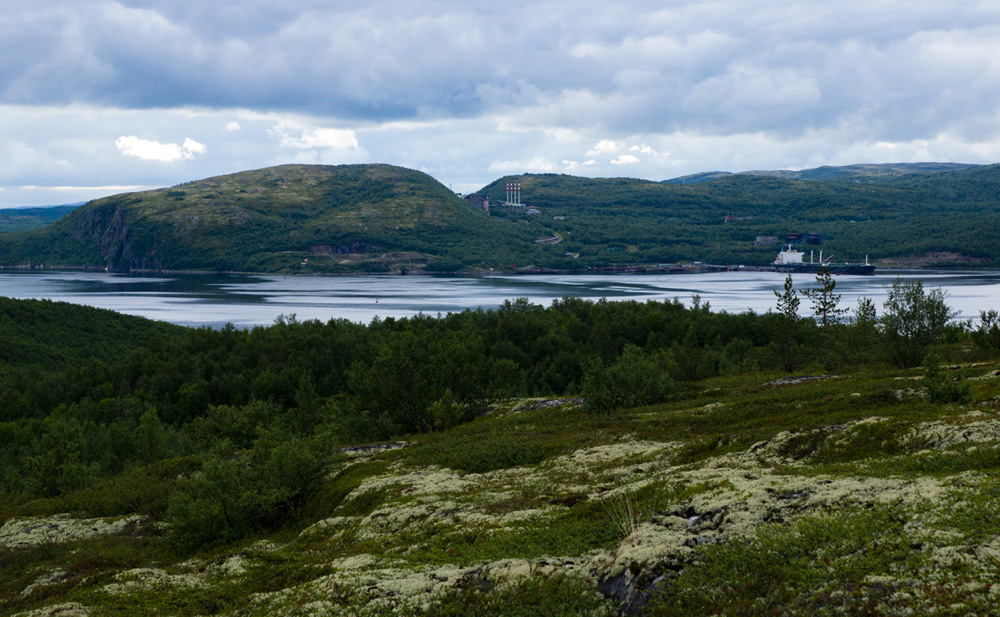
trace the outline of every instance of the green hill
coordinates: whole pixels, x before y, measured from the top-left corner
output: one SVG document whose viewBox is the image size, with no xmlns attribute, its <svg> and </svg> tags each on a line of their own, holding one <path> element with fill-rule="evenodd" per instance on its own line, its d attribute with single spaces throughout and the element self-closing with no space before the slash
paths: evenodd
<svg viewBox="0 0 1000 617">
<path fill-rule="evenodd" d="M 870 182 L 912 174 L 924 174 L 978 167 L 975 165 L 952 163 L 924 162 L 920 163 L 871 164 L 857 164 L 842 166 L 829 166 L 800 170 L 757 170 L 737 172 L 741 175 L 769 176 L 790 179 L 829 181 L 841 180 Z M 711 181 L 734 173 L 724 171 L 717 171 L 693 174 L 670 179 L 664 182 L 675 184 L 694 184 Z"/>
<path fill-rule="evenodd" d="M 81 204 L 67 205 L 27 208 L 15 208 L 0 210 L 0 232 L 19 231 L 42 227 L 58 220 L 74 210 Z"/>
<path fill-rule="evenodd" d="M 288 165 L 206 179 L 165 189 L 119 195 L 92 201 L 57 223 L 42 229 L 0 236 L 0 254 L 8 265 L 28 262 L 55 265 L 104 267 L 116 271 L 155 269 L 235 271 L 383 271 L 440 267 L 453 268 L 459 259 L 466 265 L 490 265 L 495 258 L 507 264 L 514 256 L 496 237 L 519 237 L 508 229 L 500 234 L 502 224 L 475 212 L 444 186 L 421 172 L 385 165 L 308 166 Z"/>
<path fill-rule="evenodd" d="M 721 175 L 710 181 L 682 184 L 622 178 L 593 179 L 551 173 L 501 177 L 478 192 L 492 203 L 488 214 L 470 205 L 425 173 L 387 165 L 306 166 L 289 165 L 211 178 L 164 189 L 113 196 L 88 203 L 61 220 L 43 228 L 0 235 L 0 264 L 90 267 L 120 271 L 144 269 L 276 272 L 389 272 L 584 271 L 592 267 L 627 266 L 699 261 L 710 264 L 762 266 L 772 262 L 778 247 L 756 244 L 758 236 L 784 237 L 790 233 L 820 233 L 824 252 L 839 261 L 878 260 L 882 265 L 1000 267 L 999 166 L 962 166 L 948 162 L 910 165 L 862 165 L 795 172 L 803 179 L 745 173 Z M 520 182 L 522 207 L 505 207 L 506 182 Z"/>
<path fill-rule="evenodd" d="M 994 232 L 1000 225 L 996 196 L 1000 187 L 1000 165 L 966 167 L 957 170 L 886 176 L 875 182 L 824 182 L 736 173 L 696 184 L 682 185 L 631 179 L 591 179 L 551 174 L 503 177 L 481 190 L 493 200 L 502 200 L 507 182 L 520 181 L 522 201 L 541 210 L 543 216 L 530 217 L 499 208 L 498 215 L 527 221 L 535 236 L 558 234 L 566 240 L 558 246 L 577 255 L 587 265 L 655 263 L 695 260 L 708 263 L 762 265 L 774 259 L 776 247 L 755 247 L 756 236 L 784 236 L 789 233 L 820 233 L 823 250 L 838 260 L 862 260 L 866 254 L 887 264 L 943 264 L 979 267 L 1000 265 L 1000 237 Z"/>
</svg>

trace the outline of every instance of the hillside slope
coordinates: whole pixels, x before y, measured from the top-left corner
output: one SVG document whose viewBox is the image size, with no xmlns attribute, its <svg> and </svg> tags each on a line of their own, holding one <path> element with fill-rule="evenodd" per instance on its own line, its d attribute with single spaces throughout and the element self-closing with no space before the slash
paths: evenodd
<svg viewBox="0 0 1000 617">
<path fill-rule="evenodd" d="M 923 340 L 924 367 L 904 369 L 891 351 L 904 343 L 890 321 L 836 324 L 826 333 L 808 316 L 795 325 L 802 370 L 777 373 L 780 315 L 713 313 L 702 303 L 564 300 L 543 308 L 518 299 L 497 310 L 359 323 L 284 320 L 254 330 L 183 328 L 61 303 L 6 300 L 0 309 L 0 357 L 0 616 L 230 615 L 518 617 L 752 615 L 994 615 L 1000 607 L 1000 328 L 951 326 Z M 820 336 L 830 336 L 830 360 L 821 356 Z"/>
<path fill-rule="evenodd" d="M 876 164 L 857 164 L 841 166 L 828 166 L 799 170 L 754 170 L 734 173 L 721 171 L 697 173 L 665 180 L 664 183 L 679 184 L 695 184 L 714 180 L 731 175 L 751 175 L 777 177 L 787 179 L 826 181 L 845 181 L 870 182 L 914 174 L 925 174 L 979 167 L 971 164 L 926 162 L 922 163 Z"/>
<path fill-rule="evenodd" d="M 414 441 L 353 448 L 329 472 L 320 498 L 300 510 L 307 520 L 290 529 L 190 555 L 166 551 L 158 523 L 143 515 L 22 515 L 4 519 L 0 539 L 7 598 L 0 601 L 0 614 L 130 615 L 157 612 L 176 615 L 580 615 L 682 615 L 757 614 L 760 604 L 782 606 L 782 615 L 995 614 L 1000 494 L 996 473 L 1000 428 L 996 415 L 997 370 L 995 366 L 963 367 L 958 374 L 976 389 L 975 406 L 927 403 L 908 375 L 848 376 L 766 383 L 761 378 L 718 381 L 684 402 L 620 412 L 612 418 L 596 418 L 565 402 L 519 404 L 455 430 Z M 176 466 L 158 472 L 171 482 Z"/>
<path fill-rule="evenodd" d="M 27 265 L 90 267 L 113 270 L 195 270 L 265 272 L 530 272 L 697 262 L 721 265 L 765 266 L 774 260 L 780 242 L 790 233 L 820 233 L 824 254 L 840 261 L 862 261 L 867 256 L 883 265 L 1000 267 L 1000 165 L 935 164 L 817 168 L 808 179 L 733 173 L 690 185 L 621 178 L 587 178 L 549 173 L 502 177 L 479 191 L 492 203 L 488 213 L 470 205 L 425 173 L 387 165 L 310 166 L 289 165 L 206 179 L 166 189 L 113 196 L 85 204 L 64 219 L 40 229 L 0 234 L 0 266 Z M 505 207 L 506 183 L 520 183 L 522 207 Z M 757 242 L 758 237 L 772 237 L 772 244 Z"/>
<path fill-rule="evenodd" d="M 0 232 L 21 231 L 42 227 L 60 219 L 77 208 L 80 204 L 30 208 L 16 208 L 0 210 Z"/>
<path fill-rule="evenodd" d="M 116 272 L 143 269 L 250 271 L 382 271 L 423 268 L 430 263 L 447 261 L 460 251 L 463 261 L 475 260 L 478 252 L 507 262 L 513 256 L 504 251 L 507 245 L 493 242 L 501 225 L 472 210 L 444 186 L 423 173 L 387 165 L 355 165 L 335 166 L 287 165 L 206 179 L 166 189 L 119 195 L 90 202 L 63 220 L 43 229 L 0 237 L 0 254 L 7 265 L 29 262 L 56 265 L 105 267 Z"/>
<path fill-rule="evenodd" d="M 1000 213 L 995 196 L 1000 185 L 1000 166 L 994 165 L 882 178 L 877 182 L 825 182 L 736 173 L 696 184 L 682 185 L 621 178 L 593 179 L 551 174 L 532 174 L 501 178 L 481 190 L 493 200 L 503 200 L 506 182 L 520 182 L 522 202 L 540 209 L 545 216 L 531 218 L 497 209 L 500 215 L 526 220 L 535 236 L 558 234 L 565 239 L 559 246 L 579 256 L 579 262 L 594 265 L 677 262 L 689 259 L 718 264 L 763 265 L 773 260 L 778 246 L 754 246 L 757 236 L 774 236 L 781 240 L 789 233 L 821 233 L 823 251 L 840 261 L 863 260 L 866 255 L 889 262 L 919 256 L 938 255 L 938 262 L 971 267 L 1000 266 Z"/>
</svg>

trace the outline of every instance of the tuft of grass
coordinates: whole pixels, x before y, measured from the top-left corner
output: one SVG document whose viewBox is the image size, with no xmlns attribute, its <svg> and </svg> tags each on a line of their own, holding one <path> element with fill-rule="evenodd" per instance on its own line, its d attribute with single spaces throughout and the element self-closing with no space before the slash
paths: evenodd
<svg viewBox="0 0 1000 617">
<path fill-rule="evenodd" d="M 607 513 L 613 524 L 619 531 L 624 538 L 631 538 L 637 531 L 638 527 L 641 522 L 639 513 L 629 493 L 626 489 L 614 497 L 604 502 Z"/>
</svg>

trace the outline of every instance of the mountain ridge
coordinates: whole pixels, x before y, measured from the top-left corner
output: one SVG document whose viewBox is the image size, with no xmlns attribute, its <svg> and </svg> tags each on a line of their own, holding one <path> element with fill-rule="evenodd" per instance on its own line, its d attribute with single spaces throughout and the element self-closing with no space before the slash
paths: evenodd
<svg viewBox="0 0 1000 617">
<path fill-rule="evenodd" d="M 788 179 L 823 181 L 836 181 L 851 180 L 858 181 L 891 178 L 920 173 L 924 174 L 972 168 L 981 165 L 947 162 L 922 162 L 918 163 L 855 164 L 834 167 L 828 165 L 800 170 L 751 170 L 739 172 L 715 171 L 695 173 L 662 181 L 673 184 L 695 184 L 714 180 L 733 175 L 749 175 L 778 177 Z"/>
<path fill-rule="evenodd" d="M 590 178 L 558 174 L 523 174 L 502 177 L 480 189 L 477 200 L 465 200 L 425 173 L 389 165 L 287 165 L 212 177 L 157 190 L 117 195 L 89 202 L 58 222 L 32 230 L 0 235 L 0 265 L 7 267 L 62 266 L 106 269 L 119 272 L 144 270 L 269 272 L 273 273 L 568 272 L 696 262 L 724 265 L 767 266 L 777 250 L 758 238 L 783 238 L 790 233 L 818 233 L 827 252 L 855 262 L 867 255 L 885 265 L 916 263 L 930 267 L 994 267 L 1000 264 L 1000 217 L 995 196 L 1000 193 L 1000 165 L 931 164 L 851 167 L 854 181 L 789 178 L 778 174 L 725 174 L 708 181 L 685 184 L 625 178 Z M 522 205 L 505 205 L 507 183 L 520 184 Z M 815 177 L 843 178 L 842 168 L 816 168 Z"/>
</svg>

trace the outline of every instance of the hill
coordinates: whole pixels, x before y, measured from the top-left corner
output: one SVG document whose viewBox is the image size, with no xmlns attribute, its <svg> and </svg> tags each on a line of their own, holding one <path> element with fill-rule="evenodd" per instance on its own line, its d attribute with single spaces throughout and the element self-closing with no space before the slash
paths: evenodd
<svg viewBox="0 0 1000 617">
<path fill-rule="evenodd" d="M 978 165 L 951 163 L 923 162 L 919 163 L 872 164 L 856 164 L 844 166 L 829 166 L 800 170 L 754 170 L 735 173 L 739 174 L 776 177 L 787 179 L 827 181 L 845 181 L 870 182 L 912 174 L 931 173 L 971 168 Z M 674 184 L 695 184 L 718 179 L 733 174 L 732 172 L 717 171 L 687 175 L 663 181 Z"/>
<path fill-rule="evenodd" d="M 92 201 L 57 223 L 38 230 L 0 236 L 0 254 L 9 266 L 27 262 L 49 265 L 88 266 L 120 271 L 147 269 L 240 271 L 388 271 L 417 270 L 442 264 L 508 263 L 513 257 L 506 243 L 496 241 L 503 225 L 474 212 L 444 186 L 421 172 L 385 165 L 308 166 L 289 165 L 205 179 L 165 189 L 119 195 Z M 518 237 L 517 230 L 504 229 L 506 237 Z"/>
<path fill-rule="evenodd" d="M 82 204 L 24 208 L 14 208 L 0 210 L 0 232 L 19 231 L 42 227 L 60 219 Z"/>
<path fill-rule="evenodd" d="M 519 300 L 496 310 L 358 324 L 283 321 L 254 330 L 165 328 L 149 341 L 129 340 L 127 354 L 83 356 L 60 321 L 101 321 L 86 343 L 108 351 L 141 321 L 63 304 L 16 301 L 0 304 L 0 333 L 36 331 L 58 358 L 43 384 L 16 359 L 0 361 L 0 616 L 218 615 L 570 617 L 744 615 L 832 615 L 997 614 L 1000 523 L 1000 328 L 946 326 L 920 344 L 933 353 L 921 368 L 898 368 L 887 351 L 901 343 L 890 321 L 833 324 L 829 333 L 807 317 L 794 328 L 802 363 L 795 373 L 778 373 L 773 346 L 781 337 L 780 316 L 718 313 L 673 302 L 594 302 L 567 299 L 545 308 Z M 824 362 L 819 336 L 831 338 L 831 360 Z"/>
<path fill-rule="evenodd" d="M 488 213 L 467 203 L 427 174 L 388 165 L 307 166 L 289 165 L 211 178 L 160 190 L 120 195 L 90 202 L 56 223 L 35 230 L 0 234 L 0 265 L 42 264 L 48 266 L 92 267 L 116 271 L 173 270 L 280 272 L 581 272 L 591 268 L 623 268 L 694 261 L 720 265 L 766 266 L 779 248 L 757 238 L 783 239 L 790 233 L 819 233 L 824 254 L 840 261 L 874 260 L 884 266 L 1000 267 L 1000 214 L 996 197 L 1000 188 L 1000 167 L 929 163 L 913 165 L 850 166 L 793 172 L 806 179 L 780 177 L 787 174 L 727 174 L 689 185 L 622 178 L 585 178 L 551 173 L 501 177 L 478 192 L 492 203 Z M 519 182 L 523 207 L 504 206 L 508 182 Z"/>
<path fill-rule="evenodd" d="M 591 179 L 551 174 L 531 174 L 501 178 L 481 190 L 493 200 L 503 200 L 506 182 L 520 181 L 522 201 L 541 210 L 544 216 L 531 217 L 497 208 L 498 215 L 525 222 L 535 236 L 558 235 L 565 240 L 558 246 L 579 256 L 578 262 L 593 266 L 613 264 L 666 263 L 690 260 L 719 264 L 765 265 L 774 259 L 778 246 L 754 246 L 757 236 L 774 236 L 782 240 L 789 233 L 821 233 L 823 251 L 841 261 L 862 261 L 866 255 L 886 263 L 924 256 L 923 264 L 981 267 L 1000 265 L 1000 238 L 994 231 L 1000 224 L 1000 214 L 994 192 L 1000 185 L 1000 165 L 885 177 L 874 183 L 801 180 L 746 174 L 731 174 L 706 182 L 684 185 L 629 179 Z"/>
</svg>

